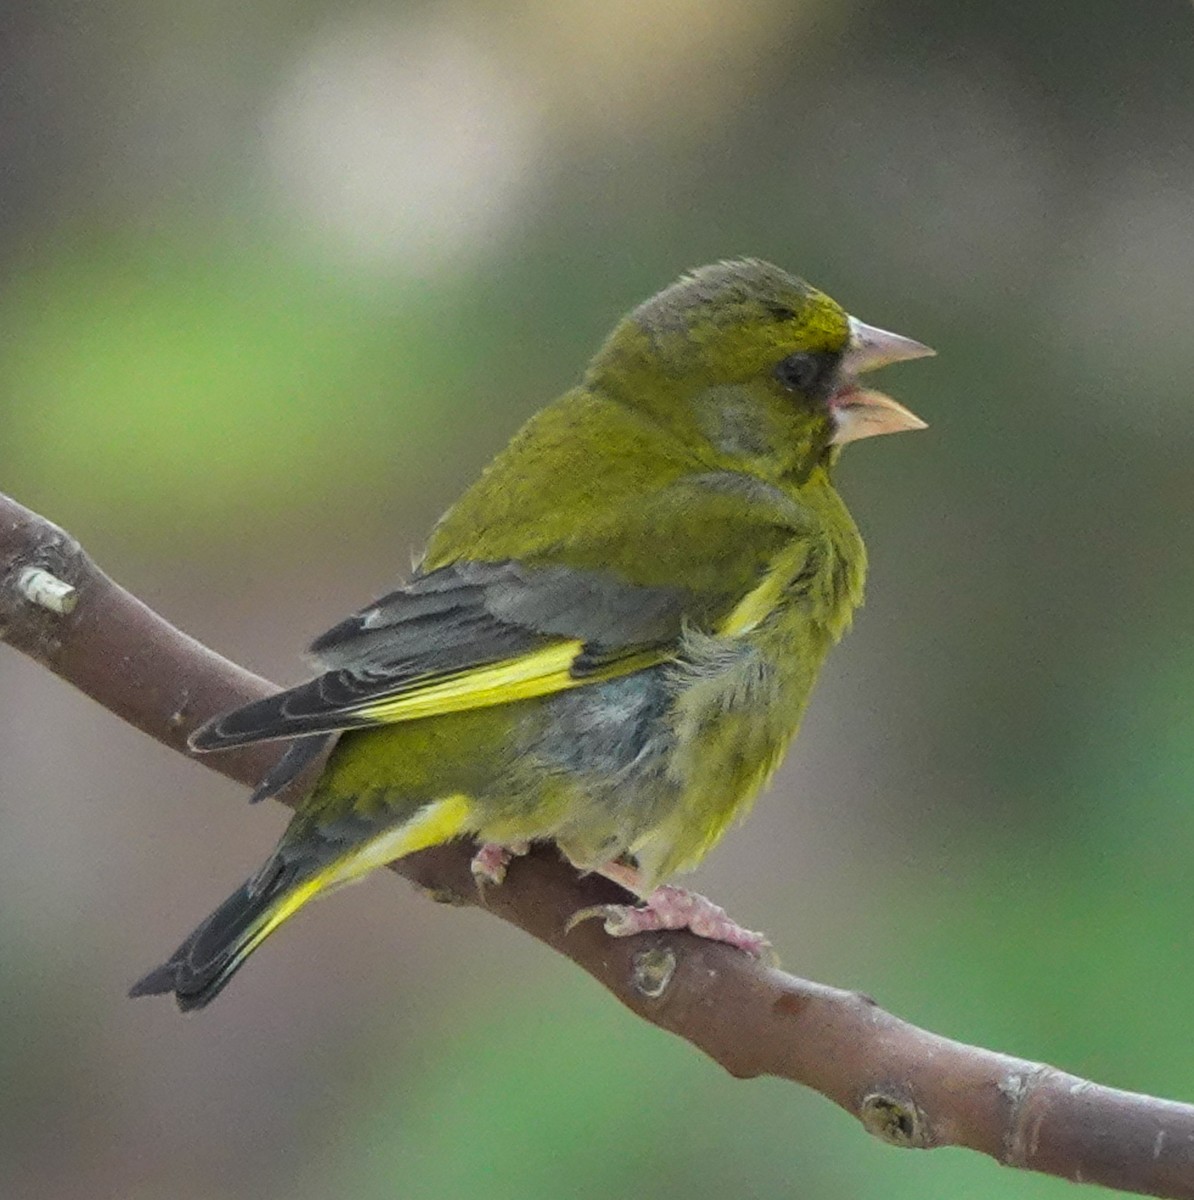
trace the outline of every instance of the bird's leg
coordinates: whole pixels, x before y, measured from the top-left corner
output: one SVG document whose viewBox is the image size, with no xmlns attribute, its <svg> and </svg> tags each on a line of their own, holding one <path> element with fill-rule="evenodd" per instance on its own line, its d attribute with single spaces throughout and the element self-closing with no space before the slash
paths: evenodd
<svg viewBox="0 0 1194 1200">
<path fill-rule="evenodd" d="M 771 945 L 763 934 L 745 929 L 732 920 L 722 908 L 703 896 L 675 886 L 665 885 L 656 888 L 644 897 L 641 905 L 596 905 L 577 911 L 568 921 L 566 930 L 587 919 L 602 918 L 607 935 L 619 937 L 661 930 L 687 929 L 697 936 L 731 945 L 757 958 L 771 957 Z M 597 868 L 597 873 L 641 895 L 641 874 L 636 868 L 618 859 Z"/>
<path fill-rule="evenodd" d="M 508 866 L 512 859 L 526 854 L 529 849 L 529 842 L 521 841 L 504 845 L 486 842 L 481 845 L 471 860 L 471 871 L 479 887 L 483 887 L 487 884 L 500 885 L 504 880 Z"/>
<path fill-rule="evenodd" d="M 637 867 L 622 859 L 614 859 L 596 868 L 596 873 L 618 884 L 627 890 L 641 896 L 643 887 L 641 873 Z"/>
</svg>

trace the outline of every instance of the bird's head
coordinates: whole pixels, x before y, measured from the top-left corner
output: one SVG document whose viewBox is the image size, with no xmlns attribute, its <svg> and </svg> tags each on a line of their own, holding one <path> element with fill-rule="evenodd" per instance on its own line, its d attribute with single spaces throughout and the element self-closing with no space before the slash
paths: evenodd
<svg viewBox="0 0 1194 1200">
<path fill-rule="evenodd" d="M 751 259 L 717 263 L 691 272 L 634 310 L 615 330 L 591 366 L 588 378 L 677 427 L 686 436 L 699 436 L 723 456 L 771 464 L 781 472 L 806 466 L 848 442 L 879 434 L 925 428 L 925 423 L 885 394 L 860 386 L 859 375 L 882 366 L 935 353 L 918 342 L 868 325 L 847 314 L 834 300 L 771 264 Z"/>
</svg>

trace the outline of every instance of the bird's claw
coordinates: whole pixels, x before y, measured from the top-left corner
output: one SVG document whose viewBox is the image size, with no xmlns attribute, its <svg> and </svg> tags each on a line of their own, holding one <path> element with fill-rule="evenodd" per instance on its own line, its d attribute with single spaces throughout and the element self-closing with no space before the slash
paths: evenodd
<svg viewBox="0 0 1194 1200">
<path fill-rule="evenodd" d="M 479 888 L 489 885 L 497 886 L 503 884 L 509 864 L 514 857 L 525 855 L 529 849 L 529 844 L 525 842 L 516 842 L 509 845 L 503 845 L 495 843 L 484 843 L 478 848 L 470 863 L 471 872 Z"/>
<path fill-rule="evenodd" d="M 772 960 L 774 956 L 770 943 L 762 933 L 746 930 L 733 921 L 722 908 L 703 896 L 676 887 L 664 886 L 654 890 L 641 905 L 604 904 L 586 907 L 573 914 L 564 928 L 569 933 L 577 924 L 590 919 L 602 919 L 605 933 L 614 937 L 624 937 L 652 931 L 686 929 L 699 937 L 728 944 L 756 958 Z"/>
</svg>

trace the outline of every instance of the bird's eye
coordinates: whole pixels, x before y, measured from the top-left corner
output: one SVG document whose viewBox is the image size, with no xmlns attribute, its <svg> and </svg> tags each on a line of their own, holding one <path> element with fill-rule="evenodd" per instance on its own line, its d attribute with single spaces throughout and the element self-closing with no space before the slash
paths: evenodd
<svg viewBox="0 0 1194 1200">
<path fill-rule="evenodd" d="M 815 398 L 827 393 L 836 361 L 833 355 L 811 352 L 797 352 L 782 360 L 775 369 L 776 377 L 782 385 L 790 390 Z"/>
</svg>

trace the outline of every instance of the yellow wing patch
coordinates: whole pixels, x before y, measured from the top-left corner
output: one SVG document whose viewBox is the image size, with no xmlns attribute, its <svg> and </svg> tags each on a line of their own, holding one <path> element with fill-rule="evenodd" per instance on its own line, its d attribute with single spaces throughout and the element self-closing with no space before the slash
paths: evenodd
<svg viewBox="0 0 1194 1200">
<path fill-rule="evenodd" d="M 571 678 L 570 667 L 584 645 L 578 640 L 570 640 L 515 658 L 438 679 L 396 696 L 368 704 L 352 711 L 362 716 L 385 723 L 396 722 L 536 697 L 585 682 Z"/>
<path fill-rule="evenodd" d="M 434 679 L 421 685 L 416 682 L 399 693 L 346 711 L 379 723 L 394 723 L 530 699 L 589 684 L 650 665 L 665 657 L 660 651 L 645 651 L 627 655 L 594 672 L 573 676 L 572 668 L 585 643 L 573 638 L 515 658 Z"/>
<path fill-rule="evenodd" d="M 808 556 L 808 547 L 798 543 L 780 553 L 772 562 L 762 580 L 738 602 L 716 631 L 722 636 L 733 637 L 748 633 L 759 625 L 774 611 Z"/>
</svg>

